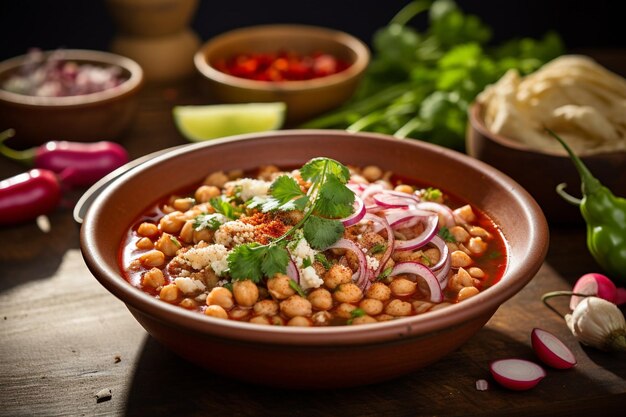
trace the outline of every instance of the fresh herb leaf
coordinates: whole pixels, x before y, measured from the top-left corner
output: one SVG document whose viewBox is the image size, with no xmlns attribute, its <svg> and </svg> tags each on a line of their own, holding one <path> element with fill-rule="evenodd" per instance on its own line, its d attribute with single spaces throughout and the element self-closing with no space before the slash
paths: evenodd
<svg viewBox="0 0 626 417">
<path fill-rule="evenodd" d="M 170 236 L 170 240 L 173 244 L 179 248 L 183 247 L 176 237 L 172 236 Z"/>
<path fill-rule="evenodd" d="M 327 270 L 328 270 L 332 267 L 332 263 L 328 260 L 324 254 L 320 252 L 315 254 L 315 260 L 321 264 Z"/>
<path fill-rule="evenodd" d="M 377 281 L 381 281 L 385 279 L 389 276 L 393 269 L 393 267 L 387 267 L 382 271 L 376 279 Z"/>
<path fill-rule="evenodd" d="M 493 251 L 488 253 L 487 256 L 488 259 L 493 260 L 498 259 L 498 258 L 502 257 L 502 253 L 500 251 L 496 250 Z"/>
<path fill-rule="evenodd" d="M 302 261 L 302 267 L 305 268 L 312 266 L 312 262 L 310 258 L 304 258 Z"/>
<path fill-rule="evenodd" d="M 241 208 L 233 206 L 225 196 L 210 199 L 209 204 L 214 208 L 216 212 L 221 214 L 225 216 L 230 219 L 235 220 L 240 217 L 242 212 Z"/>
<path fill-rule="evenodd" d="M 436 188 L 429 187 L 424 190 L 423 191 L 421 195 L 424 200 L 431 201 L 437 201 L 441 199 L 443 195 L 442 191 Z"/>
<path fill-rule="evenodd" d="M 311 247 L 318 250 L 325 250 L 341 238 L 344 232 L 344 225 L 338 220 L 327 219 L 311 215 L 304 224 L 303 231 L 305 238 Z"/>
<path fill-rule="evenodd" d="M 306 298 L 306 294 L 305 293 L 298 283 L 296 282 L 292 279 L 290 279 L 289 282 L 289 286 L 301 296 L 301 297 Z"/>
<path fill-rule="evenodd" d="M 198 215 L 192 220 L 192 225 L 195 231 L 200 231 L 204 229 L 209 229 L 213 231 L 217 230 L 222 224 L 220 220 L 221 215 L 216 213 L 209 214 L 205 212 Z"/>
<path fill-rule="evenodd" d="M 320 157 L 311 160 L 300 169 L 300 173 L 303 179 L 313 182 L 319 182 L 325 175 L 329 174 L 335 177 L 344 184 L 348 182 L 350 175 L 348 168 L 342 164 L 332 159 Z"/>
<path fill-rule="evenodd" d="M 271 244 L 266 246 L 266 250 L 262 260 L 261 268 L 264 275 L 268 277 L 272 277 L 277 273 L 285 273 L 286 271 L 289 260 L 289 254 L 283 245 L 279 244 Z"/>
<path fill-rule="evenodd" d="M 365 316 L 366 314 L 364 310 L 360 308 L 356 308 L 350 312 L 352 318 L 355 318 Z"/>
<path fill-rule="evenodd" d="M 349 189 L 335 176 L 331 174 L 320 189 L 317 202 L 315 206 L 315 212 L 324 217 L 335 218 L 343 218 L 348 216 L 354 212 L 354 205 L 355 194 Z"/>
<path fill-rule="evenodd" d="M 424 255 L 422 255 L 421 254 L 420 259 L 425 266 L 430 266 L 431 264 L 431 259 Z"/>
<path fill-rule="evenodd" d="M 438 234 L 444 241 L 454 243 L 457 241 L 450 231 L 446 226 L 442 226 L 439 230 Z"/>
<path fill-rule="evenodd" d="M 242 280 L 249 279 L 257 284 L 263 277 L 262 266 L 264 257 L 267 250 L 267 246 L 261 246 L 256 243 L 250 243 L 237 246 L 230 252 L 227 258 L 230 274 L 233 280 Z"/>
<path fill-rule="evenodd" d="M 377 243 L 379 244 L 376 244 L 369 249 L 369 254 L 372 255 L 379 253 L 381 253 L 385 251 L 387 247 L 387 245 L 382 243 Z"/>
<path fill-rule="evenodd" d="M 294 178 L 286 175 L 283 175 L 274 180 L 274 181 L 270 187 L 270 194 L 277 200 L 282 204 L 284 204 L 296 198 L 304 195 L 300 187 Z"/>
</svg>

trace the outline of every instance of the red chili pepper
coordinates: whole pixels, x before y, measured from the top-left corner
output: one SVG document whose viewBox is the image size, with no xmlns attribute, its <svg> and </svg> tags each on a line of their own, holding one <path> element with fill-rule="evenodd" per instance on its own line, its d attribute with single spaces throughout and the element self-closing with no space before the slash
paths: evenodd
<svg viewBox="0 0 626 417">
<path fill-rule="evenodd" d="M 91 185 L 110 172 L 129 161 L 126 150 L 120 145 L 113 142 L 103 141 L 91 143 L 85 143 L 61 141 L 51 141 L 37 147 L 21 151 L 15 150 L 8 147 L 3 142 L 14 134 L 13 129 L 0 133 L 0 153 L 8 158 L 39 168 L 46 169 L 57 173 L 63 183 L 72 186 L 86 186 Z"/>
<path fill-rule="evenodd" d="M 61 187 L 58 179 L 55 173 L 51 171 L 42 169 L 33 169 L 28 172 L 0 181 L 0 225 L 9 225 L 23 222 L 31 220 L 43 214 L 47 214 L 57 206 L 61 198 Z"/>
<path fill-rule="evenodd" d="M 326 53 L 316 53 L 309 55 L 299 55 L 292 52 L 281 51 L 276 53 L 254 53 L 234 55 L 230 58 L 216 61 L 213 65 L 220 71 L 237 77 L 261 81 L 289 81 L 308 80 L 328 76 L 342 71 L 349 67 L 348 63 Z"/>
</svg>

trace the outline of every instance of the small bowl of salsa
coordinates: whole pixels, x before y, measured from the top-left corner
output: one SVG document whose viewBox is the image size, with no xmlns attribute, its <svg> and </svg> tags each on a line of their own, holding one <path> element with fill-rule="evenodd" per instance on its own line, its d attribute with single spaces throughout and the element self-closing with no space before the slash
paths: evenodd
<svg viewBox="0 0 626 417">
<path fill-rule="evenodd" d="M 228 103 L 283 101 L 287 104 L 287 122 L 299 122 L 339 106 L 352 96 L 369 62 L 370 54 L 366 45 L 358 39 L 344 32 L 318 27 L 299 25 L 263 25 L 233 30 L 209 40 L 195 55 L 195 66 L 206 81 L 205 85 L 208 93 L 217 101 Z"/>
</svg>

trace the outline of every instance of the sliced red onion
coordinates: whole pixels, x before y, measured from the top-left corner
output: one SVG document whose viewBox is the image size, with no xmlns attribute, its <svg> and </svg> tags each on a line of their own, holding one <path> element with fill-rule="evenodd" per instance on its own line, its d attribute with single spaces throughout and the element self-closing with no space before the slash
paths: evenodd
<svg viewBox="0 0 626 417">
<path fill-rule="evenodd" d="M 415 196 L 410 194 L 394 191 L 389 190 L 385 190 L 380 192 L 373 195 L 373 199 L 378 205 L 386 208 L 407 207 L 412 204 L 417 204 L 420 200 Z"/>
<path fill-rule="evenodd" d="M 382 227 L 379 230 L 385 229 L 387 233 L 387 247 L 384 254 L 379 261 L 379 266 L 373 274 L 372 280 L 376 278 L 382 272 L 385 265 L 391 256 L 394 249 L 395 243 L 395 237 L 393 231 L 391 227 L 385 218 L 368 213 L 364 219 L 370 221 Z"/>
<path fill-rule="evenodd" d="M 450 256 L 448 256 L 445 261 L 443 266 L 438 270 L 433 270 L 434 273 L 440 283 L 442 289 L 445 289 L 447 287 L 449 275 L 451 268 L 451 261 Z"/>
<path fill-rule="evenodd" d="M 406 261 L 408 262 L 401 262 L 396 264 L 389 275 L 390 276 L 407 273 L 416 275 L 422 278 L 428 286 L 430 291 L 430 302 L 439 303 L 443 301 L 443 293 L 439 281 L 429 268 L 418 262 Z"/>
<path fill-rule="evenodd" d="M 357 285 L 367 278 L 367 260 L 363 251 L 356 243 L 350 240 L 343 238 L 341 238 L 334 244 L 327 249 L 331 249 L 336 248 L 350 250 L 355 253 L 358 259 L 359 263 L 359 270 L 353 274 L 352 279 L 353 282 L 357 283 Z"/>
<path fill-rule="evenodd" d="M 289 259 L 289 262 L 287 266 L 286 275 L 287 275 L 293 280 L 297 283 L 300 284 L 300 275 L 297 267 L 295 263 L 292 259 Z"/>
<path fill-rule="evenodd" d="M 441 216 L 446 227 L 452 227 L 456 225 L 454 213 L 450 208 L 445 205 L 433 202 L 420 202 L 415 204 L 415 208 L 425 210 L 436 213 Z"/>
<path fill-rule="evenodd" d="M 367 207 L 368 206 L 375 205 L 373 198 L 374 195 L 384 190 L 383 186 L 379 184 L 373 184 L 371 185 L 370 185 L 362 191 L 361 196 L 361 197 Z"/>
<path fill-rule="evenodd" d="M 423 232 L 417 236 L 411 239 L 407 240 L 396 240 L 394 247 L 395 250 L 413 250 L 418 249 L 430 242 L 433 237 L 437 233 L 438 220 L 438 216 L 431 216 L 426 219 Z"/>
<path fill-rule="evenodd" d="M 366 213 L 366 209 L 362 199 L 355 194 L 354 206 L 354 210 L 353 214 L 340 220 L 346 228 L 347 227 L 351 226 L 357 223 L 364 217 Z"/>
<path fill-rule="evenodd" d="M 355 193 L 355 194 L 360 196 L 367 186 L 368 185 L 360 183 L 352 182 L 348 182 L 346 185 L 347 189 L 348 188 Z"/>
<path fill-rule="evenodd" d="M 449 257 L 449 251 L 448 247 L 443 239 L 437 235 L 434 235 L 431 240 L 430 243 L 437 247 L 440 253 L 440 258 L 436 264 L 430 267 L 432 271 L 433 270 L 438 270 L 445 264 L 445 260 Z"/>
</svg>

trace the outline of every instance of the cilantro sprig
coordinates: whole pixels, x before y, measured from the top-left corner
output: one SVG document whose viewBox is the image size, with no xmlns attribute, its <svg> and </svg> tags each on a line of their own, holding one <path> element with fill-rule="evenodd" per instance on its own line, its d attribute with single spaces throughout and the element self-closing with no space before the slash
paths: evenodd
<svg viewBox="0 0 626 417">
<path fill-rule="evenodd" d="M 286 247 L 289 238 L 298 230 L 302 230 L 303 235 L 311 247 L 318 250 L 325 250 L 343 236 L 344 226 L 339 219 L 350 215 L 354 209 L 354 193 L 346 187 L 350 174 L 348 168 L 333 159 L 320 157 L 312 159 L 300 169 L 301 178 L 311 184 L 305 193 L 295 179 L 286 175 L 278 177 L 271 185 L 268 198 L 254 200 L 248 207 L 260 208 L 263 212 L 286 211 L 297 209 L 303 211 L 304 216 L 298 223 L 284 234 L 266 245 L 251 243 L 239 245 L 228 256 L 229 271 L 233 280 L 250 279 L 256 283 L 264 277 L 272 277 L 276 272 L 285 273 L 289 260 L 289 254 Z"/>
</svg>

